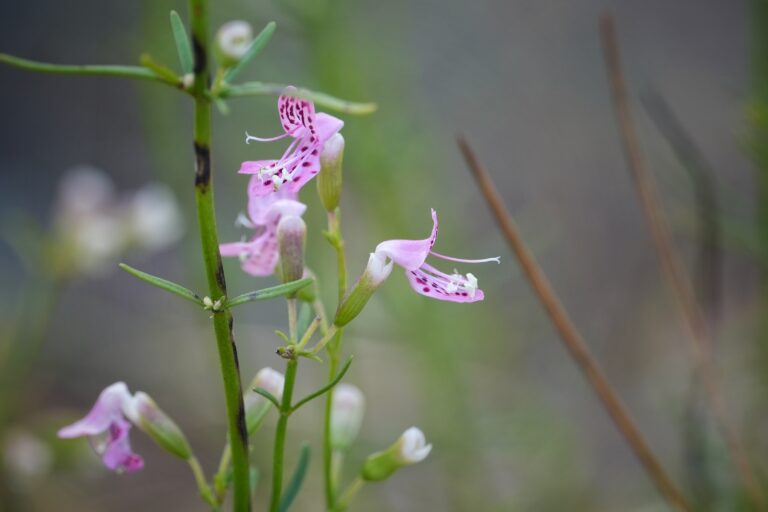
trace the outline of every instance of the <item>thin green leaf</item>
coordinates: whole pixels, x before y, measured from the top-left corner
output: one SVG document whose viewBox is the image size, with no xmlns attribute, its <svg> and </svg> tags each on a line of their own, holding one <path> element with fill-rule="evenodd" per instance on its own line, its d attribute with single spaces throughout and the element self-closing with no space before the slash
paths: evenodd
<svg viewBox="0 0 768 512">
<path fill-rule="evenodd" d="M 231 308 L 249 302 L 260 300 L 264 300 L 287 295 L 300 289 L 310 284 L 313 280 L 310 276 L 299 280 L 247 293 L 238 296 L 227 301 L 225 306 Z"/>
<path fill-rule="evenodd" d="M 225 73 L 224 78 L 225 82 L 231 82 L 266 45 L 268 43 L 272 36 L 276 27 L 275 22 L 269 22 L 265 27 L 251 43 L 246 52 L 236 65 L 231 68 Z"/>
<path fill-rule="evenodd" d="M 183 298 L 196 303 L 202 306 L 203 302 L 199 296 L 190 290 L 180 285 L 162 278 L 154 276 L 131 267 L 123 263 L 119 263 L 119 267 L 128 273 L 152 285 L 177 295 Z"/>
<path fill-rule="evenodd" d="M 329 391 L 339 383 L 348 370 L 353 360 L 353 356 L 350 356 L 345 363 L 341 370 L 333 380 L 327 385 L 301 400 L 291 408 L 290 413 L 292 413 L 299 409 L 303 405 Z"/>
<path fill-rule="evenodd" d="M 169 81 L 179 82 L 180 80 L 176 73 L 171 69 L 155 60 L 151 55 L 144 53 L 139 57 L 139 63 L 146 68 L 152 71 L 157 75 Z"/>
<path fill-rule="evenodd" d="M 309 443 L 305 441 L 302 444 L 298 462 L 290 481 L 280 501 L 279 512 L 287 512 L 298 494 L 304 481 L 307 471 L 311 453 Z"/>
<path fill-rule="evenodd" d="M 172 82 L 165 78 L 158 75 L 152 71 L 143 67 L 135 66 L 111 65 L 61 65 L 34 61 L 0 53 L 0 63 L 8 64 L 12 66 L 30 71 L 57 74 L 84 75 L 111 76 L 134 78 L 157 81 L 179 87 L 179 81 Z"/>
<path fill-rule="evenodd" d="M 257 387 L 252 390 L 256 393 L 266 398 L 275 405 L 275 407 L 279 410 L 281 406 L 279 402 L 275 396 L 265 389 L 260 387 Z"/>
<path fill-rule="evenodd" d="M 312 101 L 319 105 L 341 112 L 349 114 L 369 114 L 375 112 L 378 107 L 376 103 L 365 103 L 351 102 L 334 97 L 325 93 L 317 92 L 302 88 L 300 88 L 292 95 L 294 96 Z M 220 93 L 220 97 L 240 97 L 271 94 L 278 95 L 283 94 L 287 85 L 283 84 L 256 82 L 248 82 L 243 84 L 226 86 Z"/>
<path fill-rule="evenodd" d="M 170 22 L 175 42 L 182 71 L 184 75 L 193 73 L 193 56 L 188 36 L 183 22 L 177 12 L 173 10 L 170 13 Z"/>
</svg>

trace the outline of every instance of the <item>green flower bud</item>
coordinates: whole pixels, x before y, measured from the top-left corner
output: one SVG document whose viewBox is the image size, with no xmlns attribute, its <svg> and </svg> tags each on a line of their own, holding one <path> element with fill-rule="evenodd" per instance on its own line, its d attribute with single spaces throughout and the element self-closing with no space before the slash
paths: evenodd
<svg viewBox="0 0 768 512">
<path fill-rule="evenodd" d="M 372 454 L 366 459 L 362 471 L 362 479 L 369 481 L 379 481 L 387 479 L 399 468 L 419 462 L 425 459 L 431 451 L 431 444 L 426 444 L 425 436 L 421 430 L 415 427 L 411 427 L 403 433 L 397 441 L 386 450 Z"/>
<path fill-rule="evenodd" d="M 187 461 L 192 455 L 192 450 L 184 434 L 176 423 L 158 407 L 156 403 L 146 393 L 137 392 L 126 406 L 124 412 L 129 419 L 160 446 L 172 454 Z"/>
<path fill-rule="evenodd" d="M 315 274 L 307 268 L 305 268 L 303 278 L 309 277 L 313 278 L 313 282 L 297 291 L 297 298 L 302 301 L 310 304 L 314 302 L 317 298 L 318 294 L 317 282 Z"/>
<path fill-rule="evenodd" d="M 280 274 L 282 282 L 286 283 L 301 279 L 304 273 L 304 246 L 306 234 L 306 226 L 303 220 L 297 216 L 289 215 L 281 218 L 277 228 L 277 232 L 280 260 Z"/>
<path fill-rule="evenodd" d="M 375 253 L 371 253 L 367 267 L 363 274 L 358 280 L 350 292 L 345 296 L 336 313 L 334 321 L 335 325 L 341 327 L 345 326 L 359 314 L 384 280 L 388 277 L 391 272 L 393 264 L 391 261 L 387 262 L 387 257 Z"/>
<path fill-rule="evenodd" d="M 324 207 L 327 211 L 334 211 L 339 206 L 342 190 L 342 166 L 345 143 L 343 136 L 339 133 L 335 133 L 325 144 L 320 155 L 321 170 L 317 178 L 317 184 L 319 196 Z"/>
</svg>

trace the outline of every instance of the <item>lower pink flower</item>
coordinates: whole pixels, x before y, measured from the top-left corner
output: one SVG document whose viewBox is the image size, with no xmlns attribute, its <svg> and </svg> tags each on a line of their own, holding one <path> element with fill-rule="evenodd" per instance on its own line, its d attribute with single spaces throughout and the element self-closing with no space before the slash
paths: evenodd
<svg viewBox="0 0 768 512">
<path fill-rule="evenodd" d="M 142 469 L 144 465 L 142 457 L 132 451 L 129 439 L 129 435 L 132 425 L 126 418 L 126 412 L 132 405 L 132 397 L 126 385 L 122 382 L 118 382 L 103 390 L 90 412 L 82 419 L 58 431 L 58 437 L 65 438 L 89 437 L 96 452 L 100 455 L 105 466 L 111 470 L 119 472 L 132 472 Z"/>
<path fill-rule="evenodd" d="M 253 176 L 249 184 L 248 195 L 248 217 L 239 219 L 239 223 L 255 231 L 250 240 L 232 243 L 220 244 L 220 251 L 223 257 L 240 257 L 242 269 L 249 274 L 257 276 L 267 276 L 273 274 L 279 260 L 277 236 L 277 226 L 281 218 L 288 215 L 302 216 L 307 206 L 297 200 L 298 193 L 286 187 L 266 196 L 261 196 L 256 193 L 261 184 L 259 176 Z"/>
</svg>

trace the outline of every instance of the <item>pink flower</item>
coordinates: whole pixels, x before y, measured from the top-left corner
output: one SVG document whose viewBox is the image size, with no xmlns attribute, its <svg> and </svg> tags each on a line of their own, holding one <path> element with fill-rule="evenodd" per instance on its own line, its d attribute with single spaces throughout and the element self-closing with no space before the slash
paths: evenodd
<svg viewBox="0 0 768 512">
<path fill-rule="evenodd" d="M 438 221 L 436 212 L 432 208 L 433 228 L 430 237 L 423 240 L 390 240 L 380 243 L 370 257 L 368 267 L 374 281 L 380 281 L 388 276 L 393 262 L 406 270 L 406 275 L 411 286 L 417 293 L 440 300 L 463 303 L 483 300 L 484 296 L 483 291 L 479 289 L 476 277 L 470 273 L 463 275 L 456 271 L 449 275 L 425 262 L 429 255 L 449 261 L 467 263 L 499 262 L 499 257 L 476 260 L 469 260 L 450 257 L 432 251 L 438 232 Z"/>
<path fill-rule="evenodd" d="M 298 191 L 320 171 L 320 154 L 326 141 L 342 129 L 344 122 L 326 113 L 316 113 L 313 102 L 290 96 L 297 93 L 296 87 L 288 87 L 278 101 L 279 117 L 285 133 L 275 137 L 263 139 L 251 136 L 246 133 L 246 144 L 252 140 L 267 142 L 289 137 L 293 140 L 279 160 L 243 161 L 239 173 L 255 175 L 258 179 L 254 188 L 254 193 L 259 196 L 268 195 L 282 188 L 294 193 Z"/>
<path fill-rule="evenodd" d="M 129 440 L 129 434 L 132 424 L 125 418 L 133 403 L 133 398 L 124 382 L 118 382 L 103 390 L 90 412 L 81 420 L 61 429 L 57 435 L 62 438 L 72 438 L 86 436 L 90 437 L 94 449 L 100 455 L 105 466 L 110 469 L 119 472 L 132 472 L 142 469 L 144 464 L 143 459 L 132 451 Z"/>
<path fill-rule="evenodd" d="M 258 191 L 262 190 L 261 177 L 253 176 L 250 181 L 248 189 L 248 216 L 239 218 L 237 223 L 254 230 L 254 234 L 250 240 L 219 245 L 221 254 L 228 257 L 235 256 L 240 258 L 242 269 L 249 274 L 257 276 L 268 276 L 274 272 L 279 259 L 277 233 L 277 227 L 281 218 L 285 216 L 302 216 L 307 206 L 297 200 L 297 192 L 285 187 L 267 196 L 260 195 Z"/>
</svg>

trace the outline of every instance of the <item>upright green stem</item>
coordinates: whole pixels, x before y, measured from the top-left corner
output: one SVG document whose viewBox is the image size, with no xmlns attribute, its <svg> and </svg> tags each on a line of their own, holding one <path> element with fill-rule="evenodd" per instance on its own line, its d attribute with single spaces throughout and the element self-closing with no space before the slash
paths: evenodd
<svg viewBox="0 0 768 512">
<path fill-rule="evenodd" d="M 323 463 L 324 485 L 326 504 L 326 510 L 334 510 L 336 485 L 334 474 L 333 461 L 333 451 L 331 441 L 331 423 L 333 395 L 333 390 L 327 393 L 325 405 L 324 416 L 323 445 Z M 339 358 L 336 350 L 329 345 L 328 353 L 329 359 L 329 382 L 335 377 L 338 367 Z"/>
<path fill-rule="evenodd" d="M 360 490 L 363 486 L 365 482 L 359 475 L 349 486 L 345 491 L 338 501 L 338 505 L 334 508 L 334 512 L 341 512 L 347 509 L 351 501 L 354 497 Z"/>
<path fill-rule="evenodd" d="M 331 441 L 331 423 L 333 396 L 332 390 L 326 396 L 324 415 L 323 452 L 324 487 L 327 511 L 335 508 L 336 479 L 333 460 L 333 451 Z M 340 227 L 340 208 L 333 212 L 328 212 L 328 230 L 332 235 L 330 239 L 336 253 L 338 280 L 338 300 L 340 305 L 346 292 L 347 280 L 346 262 L 343 239 Z M 339 359 L 338 350 L 343 330 L 339 329 L 327 346 L 327 351 L 329 359 L 329 366 L 328 381 L 331 382 L 335 377 L 338 369 Z"/>
<path fill-rule="evenodd" d="M 210 151 L 211 137 L 211 106 L 207 96 L 210 84 L 208 24 L 208 0 L 189 0 L 190 21 L 192 44 L 194 51 L 194 84 L 192 90 L 195 104 L 194 113 L 194 146 L 196 163 L 195 194 L 202 249 L 210 295 L 214 301 L 226 296 L 226 283 L 219 248 L 215 217 Z M 250 508 L 249 467 L 248 458 L 248 439 L 237 352 L 232 330 L 233 319 L 229 309 L 213 314 L 213 320 L 219 355 L 224 388 L 233 466 L 233 509 L 237 512 L 248 512 Z"/>
<path fill-rule="evenodd" d="M 278 512 L 282 493 L 282 485 L 284 462 L 284 452 L 288 420 L 291 410 L 291 405 L 292 397 L 296 376 L 298 363 L 296 359 L 291 359 L 287 363 L 282 401 L 280 411 L 280 417 L 278 421 L 274 445 L 272 485 L 272 491 L 269 512 Z"/>
<path fill-rule="evenodd" d="M 347 282 L 346 259 L 345 260 L 344 242 L 341 234 L 340 223 L 340 209 L 337 208 L 336 211 L 328 212 L 328 230 L 332 235 L 333 243 L 336 253 L 338 278 L 338 298 L 340 304 L 346 292 Z"/>
</svg>

